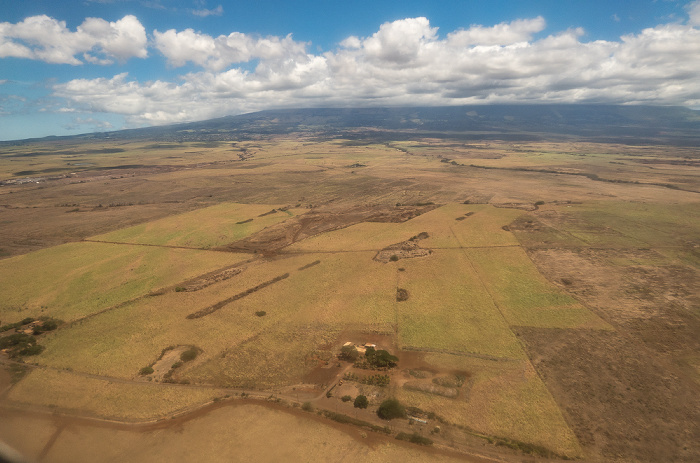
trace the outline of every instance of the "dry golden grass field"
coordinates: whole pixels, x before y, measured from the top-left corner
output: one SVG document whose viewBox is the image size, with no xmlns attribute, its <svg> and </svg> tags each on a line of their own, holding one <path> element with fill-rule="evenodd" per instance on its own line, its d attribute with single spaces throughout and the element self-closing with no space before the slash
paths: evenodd
<svg viewBox="0 0 700 463">
<path fill-rule="evenodd" d="M 699 461 L 700 452 L 700 166 L 680 162 L 699 155 L 697 148 L 556 141 L 527 142 L 469 141 L 417 138 L 413 141 L 367 142 L 290 135 L 232 142 L 56 141 L 0 147 L 0 310 L 0 340 L 30 328 L 24 318 L 56 319 L 57 329 L 34 335 L 42 350 L 32 355 L 0 354 L 0 439 L 37 461 L 251 461 L 524 461 L 571 458 L 587 461 Z M 387 371 L 369 371 L 337 357 L 344 343 L 372 343 L 398 357 L 397 366 Z M 380 420 L 375 411 L 386 398 L 397 398 L 417 420 Z M 432 439 L 429 448 L 393 438 L 401 432 Z M 361 394 L 369 399 L 366 411 L 341 398 Z M 375 374 L 387 375 L 388 384 L 372 383 Z"/>
</svg>

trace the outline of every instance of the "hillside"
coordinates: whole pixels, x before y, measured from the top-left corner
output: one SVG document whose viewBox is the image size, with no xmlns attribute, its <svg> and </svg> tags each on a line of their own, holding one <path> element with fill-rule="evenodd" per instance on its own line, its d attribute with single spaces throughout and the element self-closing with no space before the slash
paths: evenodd
<svg viewBox="0 0 700 463">
<path fill-rule="evenodd" d="M 323 108 L 271 110 L 189 123 L 82 135 L 74 137 L 50 137 L 51 140 L 83 139 L 88 140 L 122 140 L 145 139 L 161 141 L 215 141 L 297 133 L 316 134 L 323 137 L 370 140 L 407 140 L 415 137 L 446 138 L 465 140 L 488 139 L 492 140 L 535 141 L 554 137 L 558 139 L 631 144 L 664 144 L 684 146 L 697 146 L 700 142 L 700 112 L 681 107 L 603 105 L 580 104 L 555 105 L 499 105 L 431 107 L 361 108 Z"/>
</svg>

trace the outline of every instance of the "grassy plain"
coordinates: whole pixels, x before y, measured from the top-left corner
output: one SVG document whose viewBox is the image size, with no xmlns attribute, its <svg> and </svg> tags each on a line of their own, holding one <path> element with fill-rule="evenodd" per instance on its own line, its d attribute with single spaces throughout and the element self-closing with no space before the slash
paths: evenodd
<svg viewBox="0 0 700 463">
<path fill-rule="evenodd" d="M 466 386 L 469 390 L 459 398 L 453 399 L 402 388 L 397 389 L 396 394 L 403 402 L 414 404 L 427 411 L 431 411 L 448 421 L 489 436 L 500 437 L 542 446 L 556 453 L 570 457 L 581 457 L 582 450 L 576 437 L 567 424 L 559 408 L 539 376 L 527 360 L 505 362 L 471 357 L 431 353 L 424 358 L 427 363 L 443 371 L 464 371 L 473 372 Z"/>
<path fill-rule="evenodd" d="M 326 233 L 298 242 L 287 248 L 290 251 L 354 251 L 379 250 L 392 244 L 407 240 L 423 232 L 427 232 L 430 237 L 420 242 L 422 247 L 431 248 L 449 248 L 512 245 L 519 244 L 514 236 L 501 228 L 523 213 L 513 209 L 499 209 L 486 205 L 447 204 L 403 223 L 380 223 L 364 222 L 339 230 Z"/>
<path fill-rule="evenodd" d="M 399 273 L 397 286 L 408 290 L 409 296 L 408 300 L 396 303 L 400 346 L 426 349 L 478 354 L 496 357 L 523 358 L 524 354 L 518 342 L 469 263 L 462 250 L 439 250 L 427 258 L 402 261 L 390 265 L 401 266 L 406 270 Z M 436 274 L 440 274 L 441 278 L 430 278 Z"/>
<path fill-rule="evenodd" d="M 31 418 L 9 413 L 0 425 L 0 430 L 10 444 L 32 458 L 38 458 L 43 447 L 48 446 L 44 460 L 59 463 L 76 461 L 76 449 L 80 449 L 80 460 L 94 462 L 123 461 L 156 463 L 178 461 L 237 462 L 319 461 L 338 462 L 351 460 L 358 462 L 420 462 L 428 460 L 440 463 L 465 461 L 464 457 L 400 443 L 389 437 L 383 438 L 373 434 L 361 436 L 361 431 L 345 427 L 334 427 L 310 414 L 298 411 L 284 410 L 253 404 L 222 406 L 193 418 L 174 420 L 171 427 L 112 427 L 85 422 L 64 420 L 54 417 Z M 27 429 L 33 434 L 33 440 L 20 433 L 12 436 L 12 430 Z M 51 435 L 56 435 L 54 442 L 50 443 Z"/>
<path fill-rule="evenodd" d="M 245 376 L 248 384 L 256 382 L 251 368 L 274 360 L 274 354 L 294 350 L 309 356 L 326 342 L 316 342 L 347 326 L 355 326 L 387 331 L 394 321 L 393 304 L 393 272 L 371 260 L 372 253 L 331 255 L 305 255 L 248 264 L 241 274 L 194 292 L 177 292 L 172 290 L 160 295 L 148 297 L 105 312 L 49 335 L 45 338 L 46 351 L 35 359 L 42 364 L 89 373 L 127 378 L 133 378 L 141 367 L 152 364 L 166 347 L 174 345 L 195 345 L 202 350 L 200 360 L 230 363 L 242 347 L 251 350 L 251 341 L 263 337 L 258 348 L 259 355 L 251 357 L 243 369 L 235 368 L 238 377 Z M 290 273 L 290 277 L 227 305 L 209 315 L 195 319 L 186 319 L 187 315 L 222 301 L 284 273 Z M 292 336 L 304 345 L 292 349 L 287 340 Z M 354 286 L 336 290 L 348 277 L 354 281 Z M 320 259 L 320 264 L 304 270 L 298 268 Z M 263 307 L 267 314 L 261 318 L 254 314 Z M 220 360 L 220 354 L 228 353 L 225 360 Z M 287 380 L 298 378 L 279 374 Z M 373 265 L 373 271 L 367 271 L 367 264 Z M 310 368 L 302 362 L 301 370 Z M 271 368 L 272 373 L 280 371 L 275 368 Z"/>
<path fill-rule="evenodd" d="M 119 383 L 107 380 L 74 375 L 69 372 L 44 369 L 37 369 L 28 374 L 8 395 L 8 400 L 22 404 L 40 405 L 65 411 L 79 411 L 94 416 L 129 421 L 149 420 L 168 415 L 196 406 L 201 406 L 217 397 L 221 397 L 226 393 L 212 389 L 200 389 L 176 387 L 165 387 L 144 383 Z"/>
<path fill-rule="evenodd" d="M 524 326 L 533 326 L 557 328 L 579 328 L 610 329 L 611 327 L 588 309 L 583 306 L 574 298 L 549 282 L 542 276 L 524 251 L 520 247 L 511 248 L 477 249 L 465 251 L 488 290 L 494 302 L 500 308 L 509 325 Z"/>
<path fill-rule="evenodd" d="M 14 322 L 30 316 L 36 317 L 46 314 L 67 322 L 147 294 L 160 288 L 166 287 L 195 276 L 243 261 L 250 256 L 192 250 L 82 242 L 62 245 L 0 261 L 0 290 L 3 296 L 0 306 L 0 319 L 5 323 Z"/>
<path fill-rule="evenodd" d="M 406 404 L 433 412 L 476 433 L 548 448 L 562 455 L 602 461 L 618 458 L 658 462 L 649 439 L 635 439 L 637 423 L 666 423 L 655 446 L 673 447 L 689 441 L 686 461 L 697 461 L 700 427 L 692 392 L 697 386 L 698 331 L 698 240 L 700 172 L 693 160 L 697 149 L 591 143 L 479 141 L 420 139 L 407 141 L 335 140 L 291 136 L 246 141 L 38 144 L 6 148 L 0 154 L 0 180 L 40 179 L 1 186 L 0 319 L 5 324 L 28 316 L 49 315 L 68 321 L 96 314 L 39 337 L 45 352 L 27 360 L 40 366 L 11 388 L 2 401 L 124 420 L 148 419 L 207 402 L 228 385 L 276 392 L 317 380 L 318 394 L 336 369 L 334 356 L 343 342 L 378 338 L 405 360 L 419 356 L 430 371 L 447 374 L 462 372 L 469 378 L 456 398 L 406 389 L 393 382 L 371 400 L 395 394 Z M 70 461 L 71 447 L 93 440 L 114 443 L 114 447 L 87 444 L 86 453 L 110 447 L 117 456 L 174 456 L 194 440 L 213 433 L 211 449 L 229 450 L 217 429 L 241 424 L 239 452 L 270 447 L 265 429 L 284 429 L 284 440 L 298 426 L 308 438 L 302 455 L 323 459 L 329 448 L 367 460 L 410 459 L 402 446 L 354 446 L 314 420 L 312 427 L 273 413 L 254 423 L 250 415 L 265 413 L 241 406 L 246 411 L 185 428 L 185 438 L 169 437 L 162 441 L 112 429 L 62 432 L 47 455 Z M 167 247 L 215 247 L 280 226 L 292 238 L 308 216 L 333 218 L 354 210 L 372 211 L 432 201 L 441 206 L 403 223 L 364 222 L 304 239 L 284 248 L 239 254 Z M 138 369 L 154 363 L 166 347 L 187 345 L 200 348 L 198 359 L 178 369 L 173 378 L 191 383 L 180 387 L 145 382 Z M 433 254 L 384 264 L 372 259 L 378 251 L 423 232 L 430 235 L 417 243 Z M 174 291 L 176 287 L 220 269 L 240 264 L 243 272 L 195 291 Z M 291 437 L 270 450 L 271 460 L 299 457 L 299 444 Z M 632 358 L 650 364 L 641 377 L 628 368 Z M 250 289 L 287 273 L 284 279 L 237 299 Z M 90 238 L 143 245 L 82 242 L 50 246 Z M 282 205 L 295 207 L 286 213 L 260 215 Z M 199 319 L 186 317 L 209 307 L 219 308 Z M 397 288 L 408 290 L 408 300 L 397 302 Z M 647 398 L 660 398 L 664 412 L 651 406 Z M 617 419 L 608 421 L 603 412 L 613 405 Z M 627 358 L 608 346 L 624 345 Z M 592 339 L 578 347 L 567 339 Z M 15 435 L 0 426 L 0 437 Z M 315 377 L 326 361 L 331 368 Z"/>
<path fill-rule="evenodd" d="M 280 222 L 295 215 L 292 210 L 278 211 L 275 206 L 265 205 L 224 203 L 205 208 L 105 234 L 91 237 L 92 240 L 110 242 L 190 247 L 204 249 L 224 245 L 246 237 L 269 226 Z"/>
</svg>

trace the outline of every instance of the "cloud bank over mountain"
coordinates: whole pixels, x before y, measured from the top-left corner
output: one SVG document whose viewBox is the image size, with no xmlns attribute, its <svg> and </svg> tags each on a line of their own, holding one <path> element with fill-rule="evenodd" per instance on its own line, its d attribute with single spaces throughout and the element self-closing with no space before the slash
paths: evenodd
<svg viewBox="0 0 700 463">
<path fill-rule="evenodd" d="M 293 36 L 261 36 L 237 32 L 215 36 L 191 29 L 152 30 L 151 35 L 134 15 L 112 22 L 89 17 L 72 32 L 65 23 L 47 16 L 33 16 L 15 24 L 0 23 L 0 56 L 74 65 L 112 65 L 132 59 L 157 59 L 172 69 L 187 68 L 177 79 L 137 80 L 124 71 L 106 77 L 74 79 L 52 85 L 53 97 L 60 100 L 64 110 L 123 115 L 131 126 L 189 121 L 270 108 L 335 106 L 440 105 L 499 103 L 608 103 L 700 106 L 700 0 L 687 5 L 687 18 L 647 28 L 614 40 L 586 40 L 586 32 L 580 28 L 548 32 L 545 17 L 523 18 L 490 26 L 477 24 L 453 31 L 441 31 L 422 16 L 383 23 L 376 32 L 366 37 L 348 36 L 331 51 L 313 51 L 312 44 L 295 40 Z"/>
</svg>

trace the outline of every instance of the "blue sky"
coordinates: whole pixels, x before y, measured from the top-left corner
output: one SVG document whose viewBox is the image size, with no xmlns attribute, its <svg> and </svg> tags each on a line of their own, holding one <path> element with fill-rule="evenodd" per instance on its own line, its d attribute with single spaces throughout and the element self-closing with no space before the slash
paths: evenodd
<svg viewBox="0 0 700 463">
<path fill-rule="evenodd" d="M 0 140 L 71 134 L 189 121 L 272 108 L 299 107 L 587 102 L 700 106 L 700 0 L 538 1 L 509 0 L 415 1 L 338 1 L 94 0 L 34 1 L 0 0 Z"/>
</svg>

